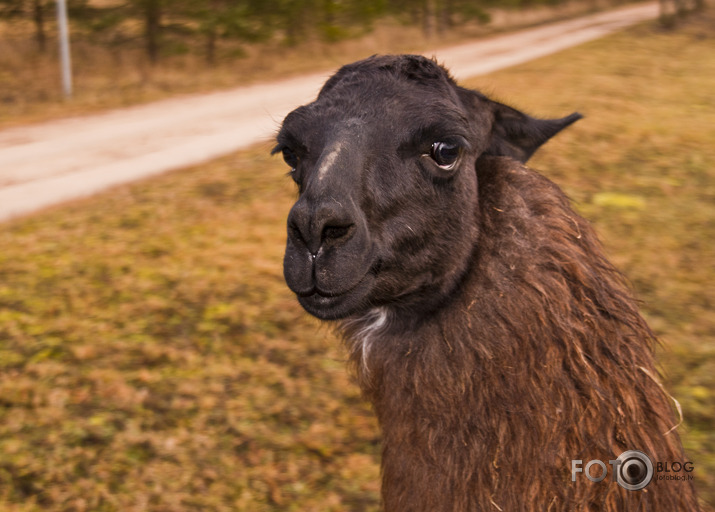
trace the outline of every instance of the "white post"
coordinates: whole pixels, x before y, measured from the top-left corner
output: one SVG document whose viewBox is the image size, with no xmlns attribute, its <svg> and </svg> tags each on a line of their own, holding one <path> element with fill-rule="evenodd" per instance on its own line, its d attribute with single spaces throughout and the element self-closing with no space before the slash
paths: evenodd
<svg viewBox="0 0 715 512">
<path fill-rule="evenodd" d="M 62 82 L 64 94 L 68 98 L 72 96 L 72 84 L 71 65 L 69 45 L 68 24 L 66 2 L 65 0 L 57 0 L 57 15 L 59 34 L 60 58 L 61 64 Z"/>
</svg>

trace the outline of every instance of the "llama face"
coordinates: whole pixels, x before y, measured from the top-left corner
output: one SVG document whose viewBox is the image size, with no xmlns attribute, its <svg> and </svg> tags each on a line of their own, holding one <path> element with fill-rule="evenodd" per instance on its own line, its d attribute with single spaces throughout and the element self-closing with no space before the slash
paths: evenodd
<svg viewBox="0 0 715 512">
<path fill-rule="evenodd" d="M 557 129 L 487 99 L 479 93 L 458 87 L 445 70 L 432 61 L 418 56 L 375 57 L 346 66 L 326 83 L 315 102 L 297 109 L 287 116 L 277 138 L 278 145 L 273 152 L 281 152 L 301 193 L 288 218 L 288 235 L 283 272 L 288 285 L 308 312 L 322 319 L 339 319 L 362 314 L 375 307 L 387 306 L 424 314 L 449 298 L 468 269 L 479 237 L 478 160 L 482 154 L 511 156 L 523 161 L 542 143 L 565 125 L 563 120 Z"/>
</svg>

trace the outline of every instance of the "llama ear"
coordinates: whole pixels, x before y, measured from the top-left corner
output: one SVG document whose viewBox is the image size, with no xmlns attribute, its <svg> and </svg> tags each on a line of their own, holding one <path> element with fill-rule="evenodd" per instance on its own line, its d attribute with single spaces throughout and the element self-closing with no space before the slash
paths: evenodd
<svg viewBox="0 0 715 512">
<path fill-rule="evenodd" d="M 491 100 L 487 100 L 493 115 L 493 122 L 491 128 L 490 141 L 484 154 L 511 157 L 523 163 L 527 161 L 539 147 L 552 137 L 562 130 L 583 117 L 580 113 L 574 113 L 564 118 L 549 120 L 533 118 L 515 109 Z"/>
</svg>

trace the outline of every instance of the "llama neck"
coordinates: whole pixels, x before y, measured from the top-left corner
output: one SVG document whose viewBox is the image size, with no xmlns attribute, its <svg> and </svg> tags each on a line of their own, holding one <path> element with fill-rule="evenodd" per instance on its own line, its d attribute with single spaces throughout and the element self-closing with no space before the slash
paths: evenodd
<svg viewBox="0 0 715 512">
<path fill-rule="evenodd" d="M 603 257 L 592 229 L 569 207 L 565 198 L 550 182 L 525 169 L 507 176 L 510 180 L 486 185 L 520 187 L 540 198 L 538 204 L 530 204 L 527 193 L 491 193 L 489 197 L 517 197 L 512 204 L 482 204 L 482 240 L 472 270 L 449 304 L 424 320 L 405 322 L 389 309 L 376 310 L 366 322 L 346 326 L 346 336 L 352 340 L 352 357 L 362 390 L 374 406 L 383 431 L 383 494 L 387 510 L 430 510 L 523 509 L 523 496 L 538 496 L 534 510 L 545 510 L 551 502 L 564 505 L 578 498 L 595 503 L 595 487 L 553 486 L 553 482 L 567 479 L 572 458 L 607 460 L 627 449 L 641 449 L 663 459 L 682 457 L 676 434 L 662 435 L 676 424 L 669 401 L 656 382 L 651 347 L 653 338 L 618 274 Z M 510 486 L 518 481 L 521 495 L 514 502 Z M 542 497 L 545 488 L 553 494 Z"/>
</svg>

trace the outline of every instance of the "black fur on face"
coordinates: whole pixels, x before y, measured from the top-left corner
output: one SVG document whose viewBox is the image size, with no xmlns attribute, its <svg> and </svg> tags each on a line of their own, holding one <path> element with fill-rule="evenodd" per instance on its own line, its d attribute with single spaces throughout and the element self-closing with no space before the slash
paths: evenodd
<svg viewBox="0 0 715 512">
<path fill-rule="evenodd" d="M 479 160 L 481 155 L 508 156 L 524 163 L 543 142 L 581 117 L 578 113 L 559 120 L 538 120 L 491 100 L 480 93 L 459 87 L 444 68 L 420 55 L 375 56 L 343 67 L 327 81 L 315 101 L 290 113 L 283 122 L 274 152 L 282 152 L 301 193 L 288 218 L 288 235 L 283 272 L 288 285 L 308 312 L 322 319 L 335 320 L 363 314 L 376 307 L 389 306 L 418 317 L 428 314 L 454 294 L 469 269 L 479 241 L 480 225 L 478 202 Z"/>
</svg>

